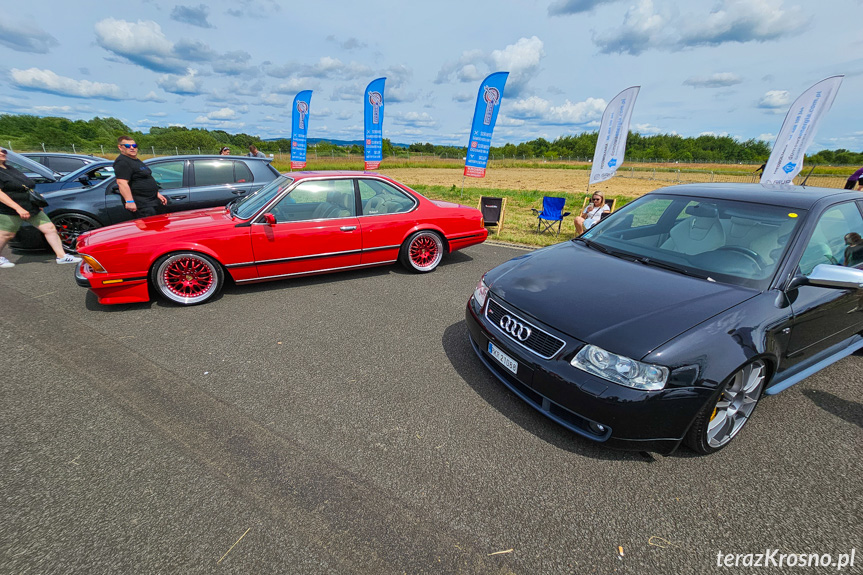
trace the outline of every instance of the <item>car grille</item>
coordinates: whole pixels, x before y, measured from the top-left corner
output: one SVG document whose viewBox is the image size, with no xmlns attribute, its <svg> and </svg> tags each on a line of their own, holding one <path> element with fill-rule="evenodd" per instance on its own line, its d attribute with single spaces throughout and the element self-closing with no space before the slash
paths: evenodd
<svg viewBox="0 0 863 575">
<path fill-rule="evenodd" d="M 490 297 L 485 317 L 502 333 L 510 340 L 545 359 L 549 359 L 558 353 L 564 347 L 565 342 L 540 329 L 533 323 L 526 320 L 504 307 Z M 502 329 L 500 324 L 502 317 L 508 315 L 531 330 L 529 337 L 522 341 Z"/>
</svg>

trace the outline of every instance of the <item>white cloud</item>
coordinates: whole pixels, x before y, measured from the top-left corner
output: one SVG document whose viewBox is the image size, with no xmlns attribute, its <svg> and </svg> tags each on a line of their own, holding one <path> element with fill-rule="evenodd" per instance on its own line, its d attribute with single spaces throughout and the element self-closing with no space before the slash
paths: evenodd
<svg viewBox="0 0 863 575">
<path fill-rule="evenodd" d="M 35 68 L 31 68 L 26 70 L 12 69 L 10 74 L 15 85 L 19 88 L 78 98 L 92 98 L 112 100 L 119 100 L 125 97 L 123 91 L 115 84 L 102 83 L 85 80 L 76 80 L 58 75 L 52 71 Z"/>
<path fill-rule="evenodd" d="M 439 124 L 433 117 L 426 113 L 408 112 L 400 112 L 395 114 L 391 114 L 390 117 L 392 123 L 398 125 L 431 128 L 435 127 Z"/>
<path fill-rule="evenodd" d="M 738 75 L 728 72 L 723 73 L 715 73 L 709 76 L 701 76 L 691 77 L 684 81 L 682 84 L 698 88 L 708 88 L 725 87 L 742 83 L 743 81 Z"/>
<path fill-rule="evenodd" d="M 198 95 L 202 93 L 202 89 L 200 80 L 197 76 L 197 71 L 189 69 L 186 75 L 182 76 L 168 74 L 160 76 L 157 80 L 157 85 L 165 91 L 176 94 L 185 95 Z"/>
<path fill-rule="evenodd" d="M 607 104 L 603 99 L 589 98 L 582 102 L 572 102 L 567 100 L 561 105 L 556 106 L 547 100 L 534 96 L 528 98 L 507 103 L 504 108 L 506 116 L 515 120 L 534 120 L 537 124 L 548 125 L 559 125 L 582 124 L 601 118 Z"/>
<path fill-rule="evenodd" d="M 784 90 L 772 90 L 767 92 L 766 92 L 759 102 L 757 107 L 768 109 L 781 109 L 786 108 L 790 105 L 791 101 L 789 92 Z"/>
<path fill-rule="evenodd" d="M 9 18 L 11 10 L 4 10 L 4 14 L 0 24 L 0 44 L 18 52 L 26 52 L 40 54 L 45 54 L 58 45 L 58 41 L 50 34 L 46 32 L 32 22 L 14 22 Z"/>
<path fill-rule="evenodd" d="M 158 23 L 151 21 L 140 21 L 136 23 L 110 18 L 106 18 L 96 23 L 95 28 L 97 43 L 105 49 L 131 62 L 152 70 L 166 72 L 178 72 L 186 68 L 186 64 L 174 56 L 174 45 L 162 32 L 161 27 Z"/>
<path fill-rule="evenodd" d="M 445 63 L 438 72 L 435 83 L 442 84 L 451 82 L 453 78 L 459 82 L 477 82 L 492 72 L 503 71 L 509 72 L 504 94 L 509 97 L 516 97 L 522 95 L 531 81 L 539 72 L 542 59 L 545 55 L 543 42 L 536 35 L 529 38 L 521 38 L 513 44 L 488 53 L 478 50 L 465 51 L 458 60 Z"/>
</svg>

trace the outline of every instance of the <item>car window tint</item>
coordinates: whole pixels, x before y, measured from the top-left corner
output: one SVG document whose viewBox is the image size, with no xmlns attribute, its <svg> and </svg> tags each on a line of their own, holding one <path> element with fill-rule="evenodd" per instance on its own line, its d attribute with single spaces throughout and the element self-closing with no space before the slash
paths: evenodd
<svg viewBox="0 0 863 575">
<path fill-rule="evenodd" d="M 239 161 L 234 161 L 234 183 L 250 183 L 254 181 L 253 175 L 246 163 Z"/>
<path fill-rule="evenodd" d="M 181 161 L 172 161 L 150 164 L 148 166 L 151 170 L 153 176 L 159 184 L 162 189 L 166 190 L 175 189 L 183 187 L 183 174 L 185 162 Z"/>
<path fill-rule="evenodd" d="M 363 209 L 363 215 L 392 214 L 410 211 L 415 206 L 415 200 L 394 187 L 380 180 L 366 179 L 359 179 L 358 183 Z"/>
<path fill-rule="evenodd" d="M 828 209 L 819 219 L 805 248 L 799 264 L 801 272 L 805 275 L 811 273 L 815 266 L 821 264 L 833 264 L 859 268 L 863 262 L 863 217 L 854 202 L 848 202 Z"/>
<path fill-rule="evenodd" d="M 195 160 L 193 164 L 195 186 L 204 186 L 221 185 L 234 183 L 234 162 L 227 160 L 223 161 L 219 160 Z"/>
<path fill-rule="evenodd" d="M 355 216 L 356 212 L 353 184 L 353 179 L 336 179 L 334 180 L 321 180 L 301 182 L 284 198 L 270 210 L 278 222 L 341 218 Z"/>
<path fill-rule="evenodd" d="M 77 170 L 88 162 L 79 159 L 60 157 L 46 156 L 44 164 L 55 171 L 65 173 Z"/>
</svg>

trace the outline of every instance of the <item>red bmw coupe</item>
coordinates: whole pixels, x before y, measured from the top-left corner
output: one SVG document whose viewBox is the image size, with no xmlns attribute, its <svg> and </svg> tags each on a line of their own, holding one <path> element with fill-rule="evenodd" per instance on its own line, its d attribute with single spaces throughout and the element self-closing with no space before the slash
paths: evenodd
<svg viewBox="0 0 863 575">
<path fill-rule="evenodd" d="M 216 295 L 224 284 L 226 273 L 238 284 L 325 273 L 400 262 L 410 270 L 420 273 L 434 271 L 445 253 L 483 242 L 488 236 L 479 210 L 452 203 L 430 200 L 384 175 L 364 172 L 297 172 L 283 175 L 256 192 L 224 207 L 166 214 L 109 226 L 79 235 L 77 250 L 84 260 L 76 271 L 77 282 L 93 291 L 102 305 L 149 301 L 151 285 L 163 298 L 184 305 L 201 304 Z"/>
</svg>

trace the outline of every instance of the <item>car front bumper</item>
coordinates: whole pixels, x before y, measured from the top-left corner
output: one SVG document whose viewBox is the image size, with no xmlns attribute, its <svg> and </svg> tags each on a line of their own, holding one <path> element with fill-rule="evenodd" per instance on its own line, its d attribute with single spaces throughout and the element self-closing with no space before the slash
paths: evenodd
<svg viewBox="0 0 863 575">
<path fill-rule="evenodd" d="M 522 348 L 487 319 L 471 296 L 467 304 L 466 320 L 473 349 L 489 370 L 520 398 L 549 418 L 580 435 L 616 448 L 663 453 L 671 453 L 677 448 L 701 408 L 712 398 L 714 390 L 698 387 L 671 387 L 658 391 L 647 392 L 619 385 L 594 376 L 572 366 L 569 362 L 583 344 L 566 337 L 561 337 L 567 342 L 563 349 L 550 359 L 546 360 Z M 514 374 L 490 354 L 489 342 L 519 364 Z"/>
<path fill-rule="evenodd" d="M 99 303 L 104 305 L 148 302 L 150 298 L 147 275 L 133 274 L 110 274 L 93 272 L 87 262 L 82 262 L 76 266 L 75 275 L 76 282 L 79 286 L 87 288 L 97 296 Z"/>
</svg>

